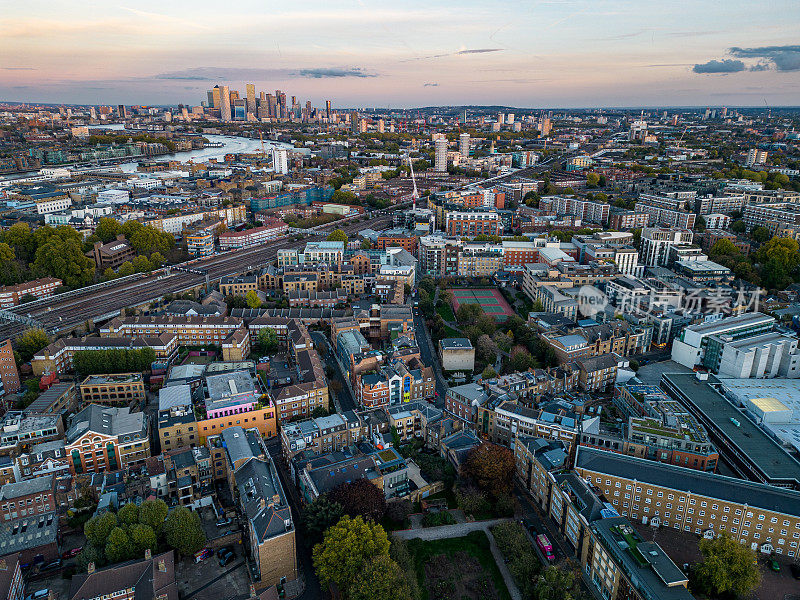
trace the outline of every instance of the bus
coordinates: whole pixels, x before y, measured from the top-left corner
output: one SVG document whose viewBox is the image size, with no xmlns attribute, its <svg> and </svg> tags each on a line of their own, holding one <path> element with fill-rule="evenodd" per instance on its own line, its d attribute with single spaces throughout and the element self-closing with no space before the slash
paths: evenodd
<svg viewBox="0 0 800 600">
<path fill-rule="evenodd" d="M 536 543 L 539 549 L 547 560 L 552 562 L 555 558 L 552 546 L 549 540 L 546 535 L 542 534 L 538 534 L 536 537 Z"/>
</svg>

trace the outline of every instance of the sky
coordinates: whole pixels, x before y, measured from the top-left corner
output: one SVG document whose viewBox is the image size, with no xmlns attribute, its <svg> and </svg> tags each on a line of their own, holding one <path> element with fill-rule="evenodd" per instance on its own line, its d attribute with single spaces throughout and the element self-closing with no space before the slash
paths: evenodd
<svg viewBox="0 0 800 600">
<path fill-rule="evenodd" d="M 287 0 L 181 1 L 0 0 L 0 100 L 89 104 L 199 104 L 214 84 L 227 84 L 243 92 L 245 82 L 255 82 L 258 90 L 280 90 L 320 107 L 329 98 L 335 107 L 407 107 L 437 105 L 492 104 L 521 107 L 726 106 L 800 105 L 800 5 L 797 0 L 740 1 L 680 0 L 611 0 L 479 1 Z"/>
</svg>

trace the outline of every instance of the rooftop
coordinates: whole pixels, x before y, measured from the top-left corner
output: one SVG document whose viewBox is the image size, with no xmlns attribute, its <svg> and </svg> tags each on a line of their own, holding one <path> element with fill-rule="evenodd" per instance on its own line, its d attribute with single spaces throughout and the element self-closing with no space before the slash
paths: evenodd
<svg viewBox="0 0 800 600">
<path fill-rule="evenodd" d="M 690 406 L 703 415 L 702 420 L 707 427 L 713 427 L 728 443 L 718 446 L 723 453 L 727 447 L 737 449 L 771 481 L 794 481 L 796 485 L 800 485 L 800 462 L 784 451 L 781 445 L 749 419 L 718 391 L 713 386 L 720 386 L 720 380 L 710 375 L 707 381 L 700 381 L 694 373 L 678 374 L 674 373 L 662 375 L 662 384 L 668 392 L 675 389 L 680 397 L 675 399 Z"/>
<path fill-rule="evenodd" d="M 620 477 L 710 498 L 743 504 L 779 513 L 800 517 L 800 492 L 783 488 L 668 464 L 592 448 L 580 446 L 577 453 L 576 468 Z"/>
</svg>

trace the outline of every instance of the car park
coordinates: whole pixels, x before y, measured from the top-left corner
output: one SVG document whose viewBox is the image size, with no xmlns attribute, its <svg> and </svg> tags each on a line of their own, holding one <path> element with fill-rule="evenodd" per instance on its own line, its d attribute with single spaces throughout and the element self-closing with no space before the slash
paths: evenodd
<svg viewBox="0 0 800 600">
<path fill-rule="evenodd" d="M 24 599 L 26 600 L 41 600 L 49 595 L 49 589 L 45 588 L 37 591 L 31 594 Z"/>
</svg>

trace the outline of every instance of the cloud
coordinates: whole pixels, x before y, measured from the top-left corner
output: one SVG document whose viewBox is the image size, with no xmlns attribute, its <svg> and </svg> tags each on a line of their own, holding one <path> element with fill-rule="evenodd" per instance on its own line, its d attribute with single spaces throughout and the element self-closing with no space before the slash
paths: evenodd
<svg viewBox="0 0 800 600">
<path fill-rule="evenodd" d="M 352 68 L 324 68 L 302 69 L 299 72 L 299 76 L 313 78 L 330 78 L 353 77 L 363 78 L 376 77 L 378 74 L 370 73 L 358 67 Z"/>
<path fill-rule="evenodd" d="M 12 71 L 31 71 L 36 70 L 35 68 L 25 67 L 3 67 L 3 70 Z"/>
<path fill-rule="evenodd" d="M 750 70 L 763 70 L 772 66 L 779 71 L 796 71 L 800 70 L 800 45 L 786 45 L 784 46 L 769 46 L 750 48 L 733 47 L 729 49 L 729 53 L 733 56 L 738 58 L 761 59 L 756 68 Z"/>
<path fill-rule="evenodd" d="M 155 79 L 186 81 L 243 81 L 247 80 L 260 81 L 275 79 L 312 78 L 312 79 L 354 77 L 360 78 L 377 77 L 377 74 L 369 72 L 361 67 L 328 67 L 288 69 L 284 68 L 273 69 L 257 68 L 233 68 L 201 67 L 154 75 Z"/>
<path fill-rule="evenodd" d="M 704 74 L 726 74 L 744 71 L 745 69 L 745 63 L 739 60 L 727 59 L 721 60 L 711 60 L 705 63 L 697 64 L 694 65 L 693 70 L 695 73 Z"/>
<path fill-rule="evenodd" d="M 451 56 L 468 55 L 501 52 L 505 49 L 499 48 L 480 48 L 476 49 L 464 49 L 453 52 L 421 56 L 401 60 L 398 62 L 409 62 L 434 59 L 442 58 Z"/>
<path fill-rule="evenodd" d="M 439 85 L 439 83 L 428 82 L 423 84 L 423 87 L 438 87 Z"/>
<path fill-rule="evenodd" d="M 467 49 L 456 52 L 457 55 L 474 54 L 478 54 L 500 52 L 504 50 L 501 48 L 482 48 L 480 49 Z"/>
</svg>

